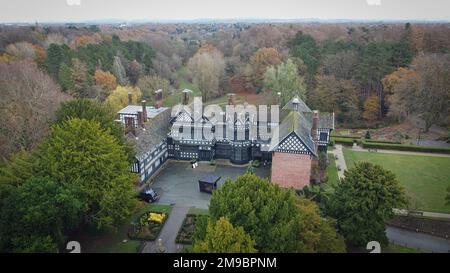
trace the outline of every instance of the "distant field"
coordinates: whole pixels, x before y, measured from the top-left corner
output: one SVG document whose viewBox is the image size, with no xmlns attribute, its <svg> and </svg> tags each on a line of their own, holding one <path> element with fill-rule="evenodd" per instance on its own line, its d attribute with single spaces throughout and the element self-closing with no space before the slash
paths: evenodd
<svg viewBox="0 0 450 273">
<path fill-rule="evenodd" d="M 391 154 L 360 152 L 348 149 L 344 149 L 344 154 L 348 168 L 351 168 L 355 162 L 361 161 L 365 161 L 380 165 L 396 174 L 411 200 L 410 208 L 420 210 L 435 212 L 450 213 L 450 206 L 445 204 L 446 190 L 450 183 L 450 157 L 442 157 L 420 156 Z"/>
</svg>

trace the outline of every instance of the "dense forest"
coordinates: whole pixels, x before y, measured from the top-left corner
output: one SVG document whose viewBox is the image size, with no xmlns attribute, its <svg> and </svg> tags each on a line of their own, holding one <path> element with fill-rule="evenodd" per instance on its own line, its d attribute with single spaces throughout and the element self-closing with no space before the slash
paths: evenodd
<svg viewBox="0 0 450 273">
<path fill-rule="evenodd" d="M 425 130 L 434 124 L 445 126 L 449 124 L 448 115 L 450 27 L 445 24 L 237 24 L 169 24 L 122 27 L 108 26 L 39 26 L 23 27 L 5 26 L 0 29 L 1 109 L 3 117 L 0 151 L 3 159 L 20 150 L 32 148 L 46 131 L 41 122 L 48 123 L 61 100 L 73 98 L 92 98 L 109 105 L 114 111 L 122 107 L 120 97 L 131 91 L 137 99 L 144 98 L 153 103 L 153 90 L 164 88 L 165 104 L 170 105 L 176 101 L 176 90 L 190 86 L 207 101 L 231 92 L 240 93 L 260 93 L 274 97 L 280 92 L 284 101 L 294 94 L 301 95 L 313 108 L 336 113 L 339 126 L 361 128 L 401 122 L 410 116 L 420 116 Z M 34 99 L 21 113 L 11 110 L 24 102 L 44 90 L 38 100 Z M 41 84 L 40 88 L 27 90 L 29 80 Z M 38 122 L 30 122 L 21 114 L 33 116 Z M 20 77 L 18 73 L 10 75 L 12 70 L 23 71 Z M 23 88 L 16 88 L 22 84 L 27 85 Z M 49 106 L 41 109 L 40 104 Z M 47 103 L 48 98 L 56 99 Z"/>
<path fill-rule="evenodd" d="M 155 24 L 128 26 L 43 25 L 27 26 L 0 26 L 0 176 L 0 248 L 9 251 L 54 251 L 64 241 L 65 235 L 86 224 L 102 229 L 115 229 L 121 221 L 131 214 L 133 189 L 129 182 L 133 177 L 128 170 L 128 164 L 133 157 L 133 150 L 126 141 L 121 127 L 117 125 L 115 113 L 127 104 L 129 92 L 135 103 L 144 98 L 153 105 L 155 90 L 163 88 L 164 105 L 171 106 L 179 102 L 180 89 L 189 88 L 206 101 L 215 101 L 232 92 L 242 96 L 257 96 L 262 103 L 285 102 L 297 94 L 313 108 L 335 113 L 339 128 L 369 128 L 393 126 L 413 117 L 419 120 L 421 129 L 426 132 L 434 125 L 448 130 L 450 123 L 450 26 L 446 24 L 363 24 L 359 23 L 325 24 L 234 24 Z M 80 138 L 85 146 L 81 153 L 78 148 Z M 69 160 L 67 154 L 77 154 Z M 99 151 L 108 151 L 99 157 Z"/>
</svg>

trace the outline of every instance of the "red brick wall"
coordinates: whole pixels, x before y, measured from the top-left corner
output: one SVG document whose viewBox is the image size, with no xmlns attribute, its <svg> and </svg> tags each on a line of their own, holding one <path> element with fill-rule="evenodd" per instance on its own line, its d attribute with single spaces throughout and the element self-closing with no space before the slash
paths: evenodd
<svg viewBox="0 0 450 273">
<path fill-rule="evenodd" d="M 272 174 L 271 179 L 272 183 L 274 183 L 286 188 L 302 189 L 304 186 L 309 185 L 310 181 L 311 169 L 311 159 L 309 155 L 295 154 L 283 153 L 275 152 L 272 159 Z"/>
</svg>

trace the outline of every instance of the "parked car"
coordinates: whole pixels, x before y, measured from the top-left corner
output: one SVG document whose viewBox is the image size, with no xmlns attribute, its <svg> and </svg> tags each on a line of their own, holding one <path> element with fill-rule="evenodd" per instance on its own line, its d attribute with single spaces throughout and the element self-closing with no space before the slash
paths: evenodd
<svg viewBox="0 0 450 273">
<path fill-rule="evenodd" d="M 149 203 L 152 203 L 158 200 L 159 196 L 157 192 L 151 188 L 149 187 L 147 187 L 139 193 L 139 199 Z"/>
</svg>

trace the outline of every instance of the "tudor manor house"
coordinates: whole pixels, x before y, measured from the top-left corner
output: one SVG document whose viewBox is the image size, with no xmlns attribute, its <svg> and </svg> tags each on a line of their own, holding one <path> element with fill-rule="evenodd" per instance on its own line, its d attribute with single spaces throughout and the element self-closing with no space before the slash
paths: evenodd
<svg viewBox="0 0 450 273">
<path fill-rule="evenodd" d="M 249 163 L 254 159 L 271 165 L 271 182 L 287 188 L 301 189 L 311 183 L 311 174 L 314 166 L 318 164 L 318 154 L 322 151 L 326 151 L 335 122 L 334 113 L 321 113 L 317 110 L 312 110 L 298 97 L 294 97 L 281 108 L 279 115 L 280 122 L 271 120 L 270 114 L 264 122 L 259 121 L 256 116 L 249 113 L 237 114 L 230 114 L 222 112 L 213 119 L 202 113 L 194 113 L 190 96 L 193 92 L 187 89 L 182 91 L 182 106 L 172 108 L 162 107 L 162 89 L 155 92 L 155 106 L 147 106 L 145 99 L 141 105 L 133 105 L 130 93 L 127 106 L 118 112 L 118 120 L 125 126 L 128 140 L 133 144 L 136 152 L 136 161 L 131 167 L 131 171 L 140 175 L 141 184 L 145 183 L 156 176 L 163 165 L 169 160 L 187 160 L 210 161 L 216 159 L 222 159 L 229 160 L 231 164 L 244 165 Z M 200 134 L 196 134 L 196 130 L 202 130 L 203 126 L 215 133 L 213 137 L 206 139 Z M 235 105 L 235 94 L 228 94 L 228 105 Z M 256 134 L 249 132 L 256 127 Z"/>
</svg>

